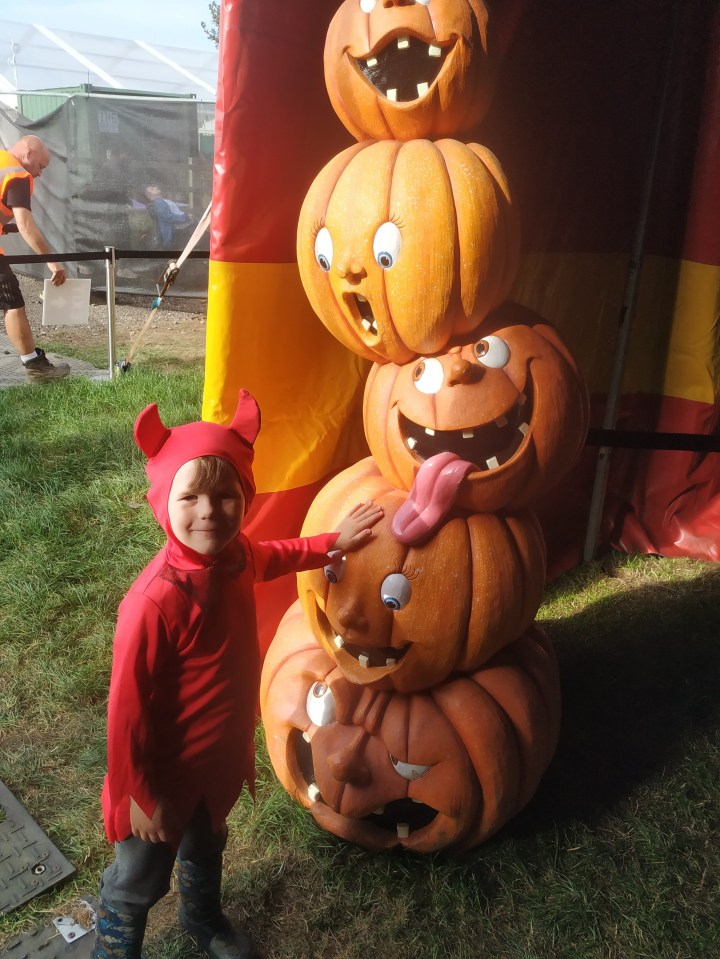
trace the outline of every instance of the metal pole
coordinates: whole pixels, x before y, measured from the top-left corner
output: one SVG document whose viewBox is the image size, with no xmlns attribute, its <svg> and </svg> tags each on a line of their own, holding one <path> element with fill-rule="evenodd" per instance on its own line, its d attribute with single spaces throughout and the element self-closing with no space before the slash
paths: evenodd
<svg viewBox="0 0 720 959">
<path fill-rule="evenodd" d="M 106 296 L 108 320 L 108 349 L 109 377 L 112 381 L 118 374 L 115 357 L 115 247 L 106 246 L 105 251 L 108 256 L 106 260 Z"/>
<path fill-rule="evenodd" d="M 620 316 L 615 352 L 608 391 L 608 396 L 602 425 L 603 429 L 614 429 L 616 424 L 627 350 L 637 298 L 639 278 L 644 252 L 647 224 L 659 145 L 672 69 L 674 45 L 678 30 L 679 2 L 675 0 L 665 44 L 664 70 L 661 92 L 657 107 L 650 160 L 646 176 L 640 212 L 633 241 Z M 599 450 L 583 553 L 583 562 L 589 562 L 594 557 L 602 519 L 611 457 L 611 448 L 602 446 Z"/>
</svg>

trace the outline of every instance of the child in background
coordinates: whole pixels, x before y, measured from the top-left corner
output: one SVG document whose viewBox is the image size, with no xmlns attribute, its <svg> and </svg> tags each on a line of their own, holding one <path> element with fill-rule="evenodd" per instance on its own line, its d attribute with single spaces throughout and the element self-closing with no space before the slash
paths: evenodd
<svg viewBox="0 0 720 959">
<path fill-rule="evenodd" d="M 243 390 L 230 427 L 200 421 L 168 430 L 153 403 L 142 412 L 135 423 L 135 441 L 148 458 L 149 502 L 169 541 L 142 572 L 119 606 L 108 708 L 108 769 L 103 792 L 103 812 L 108 839 L 115 844 L 116 860 L 103 872 L 94 959 L 140 959 L 147 912 L 168 890 L 173 866 L 177 857 L 181 925 L 207 954 L 215 959 L 247 959 L 255 954 L 250 936 L 231 926 L 220 908 L 222 857 L 227 835 L 225 820 L 245 784 L 254 789 L 254 733 L 260 669 L 253 582 L 325 565 L 332 550 L 351 551 L 365 543 L 383 510 L 369 502 L 356 507 L 334 532 L 307 538 L 251 543 L 239 529 L 255 492 L 252 470 L 253 444 L 260 427 L 260 413 L 253 397 Z"/>
</svg>

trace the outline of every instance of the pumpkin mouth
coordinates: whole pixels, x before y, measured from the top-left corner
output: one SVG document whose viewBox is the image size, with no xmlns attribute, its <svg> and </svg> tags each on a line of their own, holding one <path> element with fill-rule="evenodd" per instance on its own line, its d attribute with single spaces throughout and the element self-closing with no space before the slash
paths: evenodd
<svg viewBox="0 0 720 959">
<path fill-rule="evenodd" d="M 528 395 L 521 393 L 514 406 L 490 423 L 451 430 L 436 430 L 414 422 L 398 411 L 398 424 L 405 447 L 418 462 L 422 462 L 442 452 L 450 452 L 465 461 L 470 462 L 480 471 L 491 471 L 508 463 L 516 454 L 530 432 L 530 424 L 532 416 L 532 403 Z"/>
<path fill-rule="evenodd" d="M 345 295 L 345 300 L 349 305 L 351 311 L 356 319 L 358 319 L 364 333 L 377 337 L 379 333 L 375 316 L 370 303 L 363 295 L 355 293 L 351 293 Z"/>
<path fill-rule="evenodd" d="M 438 810 L 421 802 L 406 798 L 391 801 L 382 807 L 365 816 L 361 820 L 385 831 L 395 834 L 398 839 L 407 839 L 411 833 L 428 826 L 438 816 Z M 294 754 L 298 770 L 305 784 L 308 798 L 312 803 L 320 802 L 326 805 L 316 781 L 311 745 L 298 728 L 291 730 L 289 744 Z"/>
<path fill-rule="evenodd" d="M 454 48 L 456 39 L 442 46 L 436 42 L 431 43 L 409 35 L 392 36 L 384 46 L 365 58 L 350 58 L 367 81 L 387 99 L 393 102 L 410 102 L 424 97 L 437 78 L 449 54 Z"/>
<path fill-rule="evenodd" d="M 326 615 L 316 603 L 316 609 L 317 621 L 328 644 L 333 647 L 335 659 L 341 669 L 357 673 L 359 667 L 361 671 L 372 670 L 378 670 L 385 674 L 396 668 L 412 645 L 411 642 L 402 647 L 384 646 L 375 646 L 367 644 L 355 644 L 348 642 L 333 629 Z"/>
</svg>

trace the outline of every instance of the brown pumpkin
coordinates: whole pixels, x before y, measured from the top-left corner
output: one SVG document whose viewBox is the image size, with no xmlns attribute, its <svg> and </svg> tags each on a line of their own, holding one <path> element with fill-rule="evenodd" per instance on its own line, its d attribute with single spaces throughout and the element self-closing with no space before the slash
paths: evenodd
<svg viewBox="0 0 720 959">
<path fill-rule="evenodd" d="M 551 646 L 536 625 L 477 671 L 450 679 L 424 692 L 409 695 L 374 690 L 348 682 L 333 661 L 315 644 L 297 602 L 283 619 L 264 664 L 261 687 L 261 710 L 270 759 L 280 782 L 297 801 L 310 810 L 318 824 L 331 833 L 375 851 L 399 846 L 423 853 L 448 848 L 465 849 L 484 841 L 529 802 L 554 752 L 560 721 L 560 694 L 556 661 Z"/>
<path fill-rule="evenodd" d="M 297 255 L 301 278 L 312 307 L 333 335 L 352 351 L 372 361 L 406 362 L 416 355 L 441 351 L 452 337 L 472 330 L 506 297 L 516 271 L 519 247 L 518 220 L 503 172 L 493 154 L 482 146 L 450 140 L 402 142 L 390 141 L 354 145 L 334 158 L 318 175 L 304 200 L 298 224 Z"/>
<path fill-rule="evenodd" d="M 475 126 L 485 115 L 493 94 L 497 45 L 488 43 L 488 11 L 482 0 L 435 0 L 413 3 L 366 0 L 345 0 L 334 16 L 327 33 L 324 56 L 325 81 L 330 100 L 340 120 L 357 140 L 434 138 L 459 135 Z"/>
<path fill-rule="evenodd" d="M 469 511 L 491 511 L 529 506 L 560 479 L 574 462 L 586 435 L 588 411 L 587 392 L 573 360 L 554 329 L 540 321 L 533 312 L 508 303 L 470 335 L 457 339 L 449 350 L 433 357 L 424 357 L 402 365 L 376 363 L 367 379 L 364 402 L 364 424 L 369 447 L 383 475 L 397 488 L 409 491 L 421 476 L 428 486 L 434 473 L 453 457 L 468 470 L 456 493 L 456 504 Z"/>
<path fill-rule="evenodd" d="M 450 517 L 427 542 L 411 545 L 400 543 L 390 528 L 406 498 L 383 479 L 370 457 L 340 474 L 324 487 L 311 506 L 302 533 L 307 534 L 333 528 L 355 503 L 372 498 L 386 512 L 367 545 L 323 568 L 298 574 L 298 593 L 313 634 L 351 682 L 408 692 L 427 688 L 445 679 L 451 672 L 472 670 L 520 635 L 534 619 L 542 597 L 545 575 L 544 540 L 533 513 L 483 514 Z"/>
</svg>

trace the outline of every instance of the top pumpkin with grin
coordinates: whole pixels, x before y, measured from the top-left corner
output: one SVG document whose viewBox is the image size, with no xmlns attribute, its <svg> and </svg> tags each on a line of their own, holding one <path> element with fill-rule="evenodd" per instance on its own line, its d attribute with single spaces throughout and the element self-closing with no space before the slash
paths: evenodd
<svg viewBox="0 0 720 959">
<path fill-rule="evenodd" d="M 471 129 L 485 116 L 493 93 L 495 69 L 493 52 L 488 45 L 488 10 L 481 0 L 344 0 L 328 28 L 324 56 L 325 80 L 331 103 L 341 121 L 357 140 L 434 138 L 458 135 Z"/>
<path fill-rule="evenodd" d="M 437 523 L 453 505 L 476 512 L 526 507 L 559 481 L 573 463 L 587 433 L 588 395 L 571 355 L 554 330 L 530 311 L 508 302 L 472 334 L 456 339 L 445 353 L 417 359 L 403 365 L 375 364 L 367 380 L 364 403 L 364 424 L 369 447 L 383 476 L 397 488 L 412 491 L 406 507 L 393 529 L 407 543 L 417 538 L 417 531 L 404 535 L 423 516 L 430 516 L 430 524 Z"/>
</svg>

